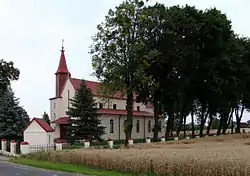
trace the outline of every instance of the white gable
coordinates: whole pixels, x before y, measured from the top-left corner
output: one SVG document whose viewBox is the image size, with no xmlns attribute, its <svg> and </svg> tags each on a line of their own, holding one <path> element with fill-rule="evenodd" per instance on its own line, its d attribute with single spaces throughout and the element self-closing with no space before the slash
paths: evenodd
<svg viewBox="0 0 250 176">
<path fill-rule="evenodd" d="M 45 131 L 34 119 L 31 124 L 24 130 L 26 131 Z"/>
</svg>

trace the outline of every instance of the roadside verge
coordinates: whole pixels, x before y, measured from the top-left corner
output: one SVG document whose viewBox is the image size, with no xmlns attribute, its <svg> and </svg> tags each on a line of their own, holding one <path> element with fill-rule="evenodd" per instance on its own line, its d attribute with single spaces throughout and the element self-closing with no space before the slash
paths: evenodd
<svg viewBox="0 0 250 176">
<path fill-rule="evenodd" d="M 114 171 L 108 171 L 104 170 L 94 169 L 84 166 L 80 165 L 67 164 L 48 162 L 50 161 L 45 161 L 30 159 L 19 157 L 18 158 L 14 158 L 10 160 L 10 162 L 25 165 L 27 165 L 40 168 L 51 170 L 54 170 L 68 172 L 83 174 L 99 176 L 137 176 L 134 174 L 126 173 L 122 173 Z"/>
</svg>

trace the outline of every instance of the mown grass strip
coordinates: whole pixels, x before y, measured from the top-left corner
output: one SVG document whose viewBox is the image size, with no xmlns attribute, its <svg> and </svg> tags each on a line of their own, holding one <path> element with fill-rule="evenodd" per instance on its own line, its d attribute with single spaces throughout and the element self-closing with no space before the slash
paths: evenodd
<svg viewBox="0 0 250 176">
<path fill-rule="evenodd" d="M 40 168 L 51 170 L 54 170 L 68 172 L 84 174 L 90 175 L 101 176 L 136 176 L 135 174 L 127 173 L 122 173 L 114 171 L 109 171 L 97 169 L 93 169 L 85 166 L 79 165 L 67 164 L 59 163 L 55 163 L 47 161 L 36 160 L 32 159 L 23 158 L 19 157 L 21 158 L 15 158 L 10 160 L 10 162 L 25 165 L 27 165 Z"/>
</svg>

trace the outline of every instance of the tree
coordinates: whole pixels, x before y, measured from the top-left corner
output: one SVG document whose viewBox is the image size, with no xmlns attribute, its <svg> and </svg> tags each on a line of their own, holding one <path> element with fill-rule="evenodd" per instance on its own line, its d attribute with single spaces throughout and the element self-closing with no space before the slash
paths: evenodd
<svg viewBox="0 0 250 176">
<path fill-rule="evenodd" d="M 133 124 L 133 113 L 134 93 L 136 89 L 136 85 L 141 81 L 140 69 L 139 65 L 140 65 L 145 52 L 143 52 L 144 45 L 138 30 L 141 18 L 145 18 L 140 12 L 144 5 L 143 1 L 133 0 L 127 0 L 121 4 L 114 10 L 109 10 L 108 14 L 105 19 L 105 22 L 98 25 L 98 33 L 93 38 L 93 45 L 91 46 L 92 64 L 95 70 L 95 74 L 102 83 L 104 89 L 108 89 L 108 93 L 112 95 L 118 91 L 120 91 L 123 97 L 126 93 L 127 116 L 127 123 L 125 131 L 126 141 L 125 139 L 125 144 L 127 144 L 132 132 Z"/>
<path fill-rule="evenodd" d="M 141 15 L 145 16 L 145 18 L 141 18 L 141 22 L 138 28 L 138 33 L 140 33 L 140 36 L 143 36 L 141 40 L 145 43 L 143 47 L 143 51 L 148 54 L 143 61 L 141 67 L 144 76 L 141 76 L 141 83 L 137 84 L 136 89 L 137 97 L 137 101 L 145 104 L 150 103 L 154 106 L 154 120 L 155 120 L 154 124 L 153 133 L 154 133 L 153 138 L 154 142 L 158 140 L 159 124 L 159 115 L 164 115 L 162 109 L 162 91 L 159 84 L 160 72 L 155 64 L 155 60 L 161 54 L 156 50 L 159 50 L 159 38 L 161 37 L 164 23 L 164 19 L 166 18 L 166 10 L 164 5 L 156 3 L 154 6 L 144 7 L 141 12 Z"/>
<path fill-rule="evenodd" d="M 0 97 L 3 96 L 4 93 L 7 89 L 10 84 L 10 81 L 14 80 L 18 80 L 19 76 L 20 73 L 18 69 L 14 67 L 14 63 L 12 62 L 7 62 L 2 59 L 0 59 Z"/>
<path fill-rule="evenodd" d="M 50 121 L 49 116 L 45 111 L 44 114 L 42 116 L 43 120 L 46 121 L 50 126 Z"/>
<path fill-rule="evenodd" d="M 250 128 L 250 120 L 248 120 L 247 123 Z"/>
<path fill-rule="evenodd" d="M 74 96 L 70 101 L 70 106 L 67 112 L 67 116 L 68 114 L 70 118 L 69 121 L 69 138 L 72 140 L 80 140 L 87 139 L 91 141 L 94 140 L 101 140 L 101 136 L 106 133 L 104 131 L 105 127 L 101 126 L 101 122 L 99 118 L 98 110 L 95 106 L 95 101 L 93 97 L 93 95 L 90 89 L 86 87 L 86 85 L 84 81 L 83 80 L 78 91 L 77 90 Z"/>
<path fill-rule="evenodd" d="M 22 135 L 22 131 L 26 126 L 29 122 L 29 117 L 27 113 L 23 108 L 19 106 L 19 100 L 14 96 L 14 92 L 12 91 L 10 87 L 9 86 L 3 95 L 0 99 L 0 138 L 6 137 L 5 138 L 21 137 Z"/>
</svg>

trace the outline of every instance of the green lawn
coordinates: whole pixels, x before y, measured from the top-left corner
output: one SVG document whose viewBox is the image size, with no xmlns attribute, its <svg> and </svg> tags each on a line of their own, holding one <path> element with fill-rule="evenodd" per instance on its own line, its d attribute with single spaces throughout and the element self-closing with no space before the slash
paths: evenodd
<svg viewBox="0 0 250 176">
<path fill-rule="evenodd" d="M 10 162 L 15 163 L 37 167 L 51 170 L 55 170 L 69 172 L 84 174 L 90 175 L 101 176 L 135 176 L 139 174 L 123 173 L 122 173 L 114 171 L 108 171 L 96 169 L 93 169 L 85 166 L 79 165 L 68 164 L 56 163 L 52 163 L 52 162 L 36 160 L 24 158 L 13 158 L 15 159 L 11 159 Z"/>
</svg>

